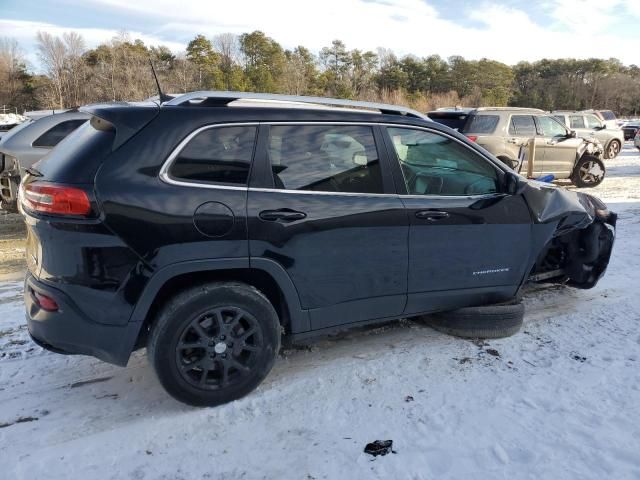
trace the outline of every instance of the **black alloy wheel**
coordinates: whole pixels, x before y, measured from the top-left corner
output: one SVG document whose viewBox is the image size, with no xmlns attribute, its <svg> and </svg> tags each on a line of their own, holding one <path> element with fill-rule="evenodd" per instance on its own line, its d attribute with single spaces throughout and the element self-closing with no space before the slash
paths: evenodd
<svg viewBox="0 0 640 480">
<path fill-rule="evenodd" d="M 240 380 L 254 368 L 259 352 L 263 346 L 262 334 L 257 321 L 254 316 L 239 307 L 228 306 L 215 308 L 197 316 L 184 328 L 176 349 L 176 362 L 181 375 L 187 382 L 196 387 L 213 390 L 227 387 Z"/>
</svg>

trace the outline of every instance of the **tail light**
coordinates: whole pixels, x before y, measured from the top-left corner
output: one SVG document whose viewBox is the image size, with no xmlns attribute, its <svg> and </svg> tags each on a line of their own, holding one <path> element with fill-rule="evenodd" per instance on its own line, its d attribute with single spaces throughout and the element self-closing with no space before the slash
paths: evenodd
<svg viewBox="0 0 640 480">
<path fill-rule="evenodd" d="M 91 203 L 86 192 L 80 188 L 51 184 L 46 184 L 39 182 L 34 182 L 22 186 L 21 199 L 23 207 L 33 211 L 47 214 L 62 215 L 88 216 L 91 212 Z"/>
<path fill-rule="evenodd" d="M 477 141 L 478 136 L 472 135 L 467 135 L 467 137 L 470 141 L 475 142 Z"/>
<path fill-rule="evenodd" d="M 52 298 L 46 295 L 39 293 L 34 290 L 31 290 L 34 298 L 36 302 L 42 309 L 47 311 L 54 312 L 58 311 L 59 307 L 56 301 Z"/>
</svg>

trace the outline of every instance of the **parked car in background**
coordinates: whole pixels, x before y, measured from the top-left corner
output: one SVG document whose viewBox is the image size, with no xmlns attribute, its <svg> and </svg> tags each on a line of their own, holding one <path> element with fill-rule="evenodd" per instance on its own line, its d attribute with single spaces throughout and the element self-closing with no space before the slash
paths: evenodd
<svg viewBox="0 0 640 480">
<path fill-rule="evenodd" d="M 640 129 L 640 121 L 630 121 L 632 122 L 627 122 L 621 127 L 624 134 L 624 140 L 633 140 Z"/>
<path fill-rule="evenodd" d="M 469 112 L 473 111 L 473 108 L 457 107 L 438 108 L 437 110 L 428 112 L 427 116 L 434 121 L 459 131 L 465 125 Z"/>
<path fill-rule="evenodd" d="M 601 121 L 599 117 L 592 113 L 573 111 L 553 111 L 552 114 L 554 116 L 568 128 L 575 131 L 579 137 L 585 138 L 594 137 L 603 145 L 604 151 L 604 158 L 609 159 L 615 158 L 621 150 L 625 140 L 623 131 L 619 128 L 608 128 L 606 124 Z"/>
<path fill-rule="evenodd" d="M 637 149 L 640 150 L 640 131 L 639 129 L 636 133 L 636 135 L 634 138 L 634 144 Z"/>
<path fill-rule="evenodd" d="M 602 122 L 606 127 L 610 129 L 614 129 L 619 128 L 618 122 L 615 114 L 610 110 L 598 110 L 591 109 L 587 110 L 584 110 L 584 113 L 591 113 L 596 115 Z"/>
<path fill-rule="evenodd" d="M 594 187 L 601 183 L 605 175 L 605 167 L 602 160 L 603 148 L 599 141 L 581 138 L 553 116 L 538 109 L 533 109 L 506 107 L 482 107 L 469 112 L 467 120 L 461 132 L 509 165 L 523 173 L 528 172 L 528 157 L 521 154 L 531 139 L 535 142 L 535 154 L 532 173 L 534 178 L 551 175 L 556 179 L 569 179 L 578 187 Z"/>
<path fill-rule="evenodd" d="M 82 109 L 93 117 L 26 174 L 20 188 L 20 201 L 28 232 L 24 296 L 29 334 L 42 346 L 56 352 L 92 355 L 113 364 L 126 365 L 133 350 L 147 347 L 148 357 L 164 388 L 177 399 L 193 405 L 216 405 L 238 399 L 257 387 L 273 367 L 283 338 L 292 342 L 339 329 L 440 311 L 427 321 L 436 328 L 459 335 L 485 338 L 513 334 L 522 326 L 523 306 L 517 297 L 525 281 L 551 281 L 578 288 L 593 288 L 606 270 L 614 241 L 616 216 L 596 197 L 524 179 L 468 138 L 405 107 L 340 100 L 231 92 L 193 92 L 163 103 L 91 105 Z M 266 99 L 261 105 L 243 100 Z"/>
<path fill-rule="evenodd" d="M 37 120 L 28 120 L 14 128 L 0 140 L 0 208 L 11 211 L 16 211 L 18 187 L 23 172 L 44 156 L 68 135 L 88 120 L 89 115 L 77 110 L 69 110 L 62 113 L 39 116 Z"/>
</svg>

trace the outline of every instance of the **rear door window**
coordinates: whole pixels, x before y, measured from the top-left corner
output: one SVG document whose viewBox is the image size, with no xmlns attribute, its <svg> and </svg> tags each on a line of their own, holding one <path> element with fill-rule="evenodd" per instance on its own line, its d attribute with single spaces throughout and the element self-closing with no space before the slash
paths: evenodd
<svg viewBox="0 0 640 480">
<path fill-rule="evenodd" d="M 176 179 L 219 184 L 242 185 L 247 185 L 250 168 L 253 155 L 257 128 L 256 126 L 229 126 L 225 127 L 209 128 L 200 132 L 194 136 L 178 154 L 169 168 L 169 176 Z"/>
<path fill-rule="evenodd" d="M 384 192 L 381 168 L 372 128 L 367 126 L 305 125 L 279 125 L 270 127 L 268 150 L 275 188 L 280 189 L 330 192 L 369 193 L 379 194 Z"/>
<path fill-rule="evenodd" d="M 31 145 L 35 147 L 42 147 L 51 148 L 56 146 L 61 141 L 80 126 L 88 120 L 85 119 L 75 119 L 61 122 L 48 130 L 35 140 Z"/>
<path fill-rule="evenodd" d="M 465 133 L 490 134 L 494 132 L 498 124 L 499 116 L 495 115 L 486 115 L 482 114 L 478 115 L 470 115 L 463 129 L 464 134 Z"/>
<path fill-rule="evenodd" d="M 537 135 L 536 128 L 533 116 L 529 115 L 512 115 L 511 117 L 509 129 L 508 131 L 510 135 L 532 137 Z"/>
</svg>

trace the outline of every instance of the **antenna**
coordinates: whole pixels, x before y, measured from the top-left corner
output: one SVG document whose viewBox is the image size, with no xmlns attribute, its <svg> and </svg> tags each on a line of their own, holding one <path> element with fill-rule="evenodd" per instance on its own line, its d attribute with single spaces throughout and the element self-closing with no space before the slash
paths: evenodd
<svg viewBox="0 0 640 480">
<path fill-rule="evenodd" d="M 169 96 L 164 94 L 161 89 L 160 85 L 151 57 L 149 57 L 149 60 L 153 76 L 154 77 L 158 92 L 159 96 L 159 99 L 160 103 L 171 100 L 172 97 Z"/>
</svg>

